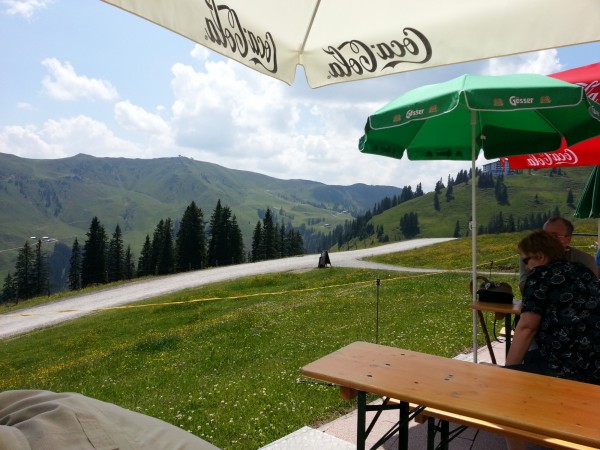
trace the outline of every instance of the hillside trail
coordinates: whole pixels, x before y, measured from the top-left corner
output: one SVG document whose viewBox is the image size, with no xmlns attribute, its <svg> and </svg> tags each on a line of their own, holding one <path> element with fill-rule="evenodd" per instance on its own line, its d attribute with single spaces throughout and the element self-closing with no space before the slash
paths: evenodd
<svg viewBox="0 0 600 450">
<path fill-rule="evenodd" d="M 256 275 L 314 268 L 318 265 L 319 254 L 312 254 L 303 256 L 214 268 L 152 278 L 65 299 L 5 314 L 0 314 L 0 339 L 12 337 L 96 312 L 101 309 L 124 305 L 207 284 Z M 393 243 L 377 247 L 334 253 L 330 254 L 333 267 L 361 268 L 428 273 L 440 271 L 432 269 L 420 269 L 375 263 L 361 260 L 367 257 L 409 250 L 448 241 L 455 238 L 426 238 Z"/>
</svg>

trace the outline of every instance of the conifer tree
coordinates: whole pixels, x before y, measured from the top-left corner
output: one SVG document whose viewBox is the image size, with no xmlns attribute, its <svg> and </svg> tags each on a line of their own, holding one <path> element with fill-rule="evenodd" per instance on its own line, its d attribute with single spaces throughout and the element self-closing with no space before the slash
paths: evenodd
<svg viewBox="0 0 600 450">
<path fill-rule="evenodd" d="M 1 297 L 1 303 L 7 303 L 11 301 L 16 299 L 16 295 L 15 284 L 13 276 L 9 273 L 5 276 Z"/>
<path fill-rule="evenodd" d="M 439 211 L 440 211 L 440 205 L 438 192 L 436 192 L 435 191 L 433 200 L 434 204 L 434 210 Z"/>
<path fill-rule="evenodd" d="M 243 261 L 243 244 L 242 235 L 236 220 L 228 206 L 221 207 L 220 228 L 216 234 L 218 241 L 217 248 L 224 265 L 237 264 Z"/>
<path fill-rule="evenodd" d="M 278 248 L 279 258 L 289 256 L 289 250 L 287 247 L 288 244 L 286 230 L 283 220 L 282 220 L 279 227 L 278 234 Z"/>
<path fill-rule="evenodd" d="M 199 209 L 193 200 L 185 211 L 183 215 L 176 239 L 176 252 L 177 270 L 182 271 L 203 269 L 206 265 L 207 254 L 206 249 L 206 241 L 204 231 L 204 227 L 203 214 L 200 208 Z"/>
<path fill-rule="evenodd" d="M 47 261 L 47 256 L 42 248 L 42 241 L 38 239 L 35 249 L 34 255 L 33 278 L 33 296 L 39 296 L 45 294 L 49 295 L 49 273 Z"/>
<path fill-rule="evenodd" d="M 175 265 L 175 258 L 173 240 L 173 228 L 171 218 L 164 219 L 166 220 L 161 219 L 155 229 L 152 244 L 152 263 L 156 275 L 161 275 L 173 273 Z"/>
<path fill-rule="evenodd" d="M 154 272 L 152 261 L 152 246 L 149 235 L 146 236 L 138 261 L 137 275 L 140 277 L 147 276 L 153 274 Z"/>
<path fill-rule="evenodd" d="M 235 215 L 233 215 L 231 221 L 231 229 L 229 235 L 229 239 L 231 250 L 232 264 L 238 264 L 243 263 L 245 259 L 244 256 L 244 248 L 243 235 L 240 227 L 239 226 Z"/>
<path fill-rule="evenodd" d="M 455 225 L 454 234 L 453 232 L 453 237 L 457 238 L 460 237 L 460 225 L 458 220 L 457 220 Z"/>
<path fill-rule="evenodd" d="M 301 255 L 305 253 L 304 247 L 304 243 L 301 235 L 298 230 L 294 230 L 290 227 L 286 234 L 286 248 L 288 253 L 284 256 L 294 256 Z"/>
<path fill-rule="evenodd" d="M 82 277 L 81 268 L 82 260 L 81 249 L 77 238 L 75 238 L 71 250 L 70 262 L 69 271 L 69 290 L 80 290 L 82 286 Z"/>
<path fill-rule="evenodd" d="M 507 232 L 511 233 L 516 231 L 516 226 L 514 218 L 515 217 L 511 214 L 509 214 L 508 220 L 506 228 L 506 232 Z"/>
<path fill-rule="evenodd" d="M 106 262 L 107 252 L 107 239 L 104 227 L 100 222 L 97 217 L 93 217 L 89 230 L 86 234 L 87 238 L 84 244 L 84 250 L 82 260 L 82 288 L 92 284 L 101 284 L 107 282 L 107 266 Z"/>
<path fill-rule="evenodd" d="M 120 226 L 117 224 L 112 237 L 109 243 L 108 252 L 108 265 L 107 263 L 108 277 L 108 281 L 118 281 L 124 279 L 124 252 L 122 234 Z"/>
<path fill-rule="evenodd" d="M 423 196 L 424 194 L 422 187 L 422 184 L 420 183 L 418 183 L 416 189 L 414 197 Z"/>
<path fill-rule="evenodd" d="M 417 213 L 412 212 L 404 214 L 400 221 L 400 229 L 402 233 L 405 237 L 409 239 L 419 234 L 420 232 L 420 228 L 418 222 L 418 217 Z"/>
<path fill-rule="evenodd" d="M 254 262 L 261 261 L 265 259 L 264 243 L 263 238 L 263 231 L 262 226 L 260 220 L 256 224 L 253 234 L 251 254 L 252 260 Z"/>
<path fill-rule="evenodd" d="M 135 276 L 135 269 L 134 260 L 130 245 L 128 245 L 124 255 L 124 259 L 123 278 L 127 280 L 132 280 Z"/>
<path fill-rule="evenodd" d="M 275 259 L 279 258 L 278 251 L 278 235 L 277 228 L 274 223 L 272 214 L 270 209 L 268 207 L 263 218 L 263 240 L 266 260 Z"/>
<path fill-rule="evenodd" d="M 20 299 L 27 299 L 32 297 L 33 289 L 32 277 L 33 265 L 33 260 L 34 258 L 32 249 L 28 242 L 25 242 L 24 246 L 19 251 L 15 268 L 15 272 L 14 279 L 17 304 Z"/>
<path fill-rule="evenodd" d="M 413 194 L 411 186 L 404 186 L 402 189 L 400 196 L 400 203 L 402 203 L 408 201 L 417 196 L 421 185 L 419 185 L 421 184 L 417 185 L 417 194 Z M 422 192 L 421 190 L 421 194 L 422 196 Z"/>
<path fill-rule="evenodd" d="M 446 189 L 446 201 L 449 202 L 454 199 L 453 190 L 453 184 L 450 183 L 450 180 Z"/>
</svg>

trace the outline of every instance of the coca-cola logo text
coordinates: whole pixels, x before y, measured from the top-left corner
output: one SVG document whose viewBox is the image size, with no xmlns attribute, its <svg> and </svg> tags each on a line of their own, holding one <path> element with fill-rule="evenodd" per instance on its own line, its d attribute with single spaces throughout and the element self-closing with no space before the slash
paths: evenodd
<svg viewBox="0 0 600 450">
<path fill-rule="evenodd" d="M 213 43 L 240 55 L 241 57 L 246 58 L 250 55 L 249 61 L 261 66 L 267 71 L 271 73 L 276 73 L 278 69 L 277 64 L 277 57 L 276 46 L 271 33 L 266 32 L 264 37 L 259 36 L 246 28 L 241 24 L 238 16 L 235 10 L 230 8 L 226 5 L 216 5 L 215 0 L 206 0 L 206 4 L 211 12 L 211 17 L 205 17 L 206 26 L 205 30 L 206 34 L 205 38 Z"/>
<path fill-rule="evenodd" d="M 328 78 L 343 78 L 350 77 L 355 74 L 360 75 L 392 68 L 402 63 L 413 63 L 424 64 L 432 58 L 432 47 L 425 35 L 413 28 L 406 27 L 403 31 L 403 39 L 393 40 L 388 43 L 368 44 L 358 40 L 345 41 L 336 47 L 330 45 L 322 50 L 329 55 L 334 59 L 329 64 Z"/>
<path fill-rule="evenodd" d="M 586 93 L 588 97 L 597 102 L 600 101 L 600 82 L 599 80 L 595 80 L 588 83 L 582 82 L 577 84 L 581 85 Z"/>
<path fill-rule="evenodd" d="M 536 168 L 550 167 L 560 165 L 571 165 L 576 166 L 578 163 L 578 159 L 577 154 L 568 148 L 550 153 L 541 153 L 527 156 L 527 164 L 529 167 Z"/>
</svg>

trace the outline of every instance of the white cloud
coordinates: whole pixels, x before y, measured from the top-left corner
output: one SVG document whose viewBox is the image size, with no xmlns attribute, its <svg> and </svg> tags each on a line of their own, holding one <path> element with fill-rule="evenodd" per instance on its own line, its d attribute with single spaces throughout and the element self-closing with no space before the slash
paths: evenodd
<svg viewBox="0 0 600 450">
<path fill-rule="evenodd" d="M 180 145 L 199 150 L 213 149 L 219 154 L 236 152 L 236 147 L 245 146 L 247 134 L 263 134 L 275 131 L 290 132 L 290 128 L 297 119 L 295 105 L 288 102 L 287 97 L 281 90 L 286 85 L 251 72 L 234 62 L 207 61 L 200 72 L 185 64 L 175 64 L 172 69 L 173 75 L 172 87 L 175 97 L 175 101 L 172 107 L 173 127 L 176 131 L 177 141 Z M 239 72 L 240 68 L 245 72 L 242 76 Z"/>
<path fill-rule="evenodd" d="M 558 58 L 558 53 L 556 49 L 547 50 L 509 57 L 499 58 L 494 58 L 487 61 L 486 67 L 482 73 L 486 75 L 502 75 L 518 73 L 533 73 L 545 75 L 560 71 L 563 67 Z"/>
<path fill-rule="evenodd" d="M 53 0 L 0 0 L 0 4 L 5 5 L 6 9 L 6 14 L 10 15 L 21 16 L 27 19 L 31 19 L 38 11 L 45 9 L 55 1 Z"/>
<path fill-rule="evenodd" d="M 40 128 L 32 125 L 26 126 L 7 126 L 0 130 L 0 151 L 28 158 L 61 158 L 81 153 L 102 156 L 111 156 L 116 157 L 126 155 L 130 157 L 149 157 L 141 147 L 131 142 L 119 138 L 104 124 L 85 116 L 79 116 L 68 119 L 48 120 Z"/>
<path fill-rule="evenodd" d="M 201 63 L 205 63 L 208 59 L 209 60 L 213 52 L 206 47 L 198 44 L 195 44 L 190 54 L 193 58 L 197 60 Z"/>
<path fill-rule="evenodd" d="M 21 110 L 33 110 L 33 106 L 30 103 L 26 102 L 18 102 L 17 104 L 17 108 Z"/>
<path fill-rule="evenodd" d="M 148 112 L 142 108 L 133 104 L 128 101 L 121 101 L 116 104 L 114 108 L 116 121 L 125 129 L 153 135 L 167 134 L 171 131 L 169 125 L 159 116 Z"/>
<path fill-rule="evenodd" d="M 27 158 L 37 158 L 41 159 L 50 158 L 58 158 L 66 156 L 61 150 L 59 146 L 47 142 L 39 135 L 39 131 L 33 126 L 6 126 L 0 133 L 0 152 L 8 153 Z"/>
<path fill-rule="evenodd" d="M 334 94 L 318 95 L 326 90 L 305 90 L 301 85 L 289 87 L 278 81 L 253 72 L 234 62 L 225 60 L 211 61 L 213 55 L 196 45 L 198 68 L 176 63 L 172 68 L 173 77 L 172 84 L 175 100 L 171 110 L 175 142 L 181 147 L 177 152 L 197 159 L 210 161 L 228 167 L 258 172 L 283 179 L 298 178 L 323 181 L 329 184 L 350 184 L 361 182 L 368 184 L 411 185 L 415 188 L 417 183 L 422 182 L 424 190 L 431 190 L 440 176 L 445 180 L 448 174 L 455 176 L 458 171 L 471 168 L 469 162 L 452 163 L 447 161 L 421 163 L 362 154 L 357 147 L 368 115 L 384 105 L 363 92 L 356 96 L 352 86 L 333 86 Z M 388 101 L 401 94 L 405 77 L 397 76 L 396 93 L 389 94 Z M 411 75 L 410 83 L 415 83 Z"/>
<path fill-rule="evenodd" d="M 49 73 L 42 82 L 47 94 L 52 98 L 62 101 L 72 101 L 80 99 L 108 101 L 114 101 L 119 97 L 116 88 L 109 82 L 104 80 L 91 78 L 77 74 L 73 66 L 68 62 L 62 62 L 54 58 L 47 58 L 42 61 L 42 65 L 46 67 Z"/>
</svg>

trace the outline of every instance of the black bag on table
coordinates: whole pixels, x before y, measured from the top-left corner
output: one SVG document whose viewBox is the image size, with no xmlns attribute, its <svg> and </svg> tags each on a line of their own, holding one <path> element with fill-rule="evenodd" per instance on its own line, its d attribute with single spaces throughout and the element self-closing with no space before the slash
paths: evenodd
<svg viewBox="0 0 600 450">
<path fill-rule="evenodd" d="M 483 276 L 477 276 L 477 279 L 482 281 L 477 291 L 477 296 L 478 300 L 484 302 L 500 303 L 513 304 L 514 295 L 510 284 L 503 282 L 494 282 Z M 472 280 L 470 286 L 472 293 Z"/>
</svg>

